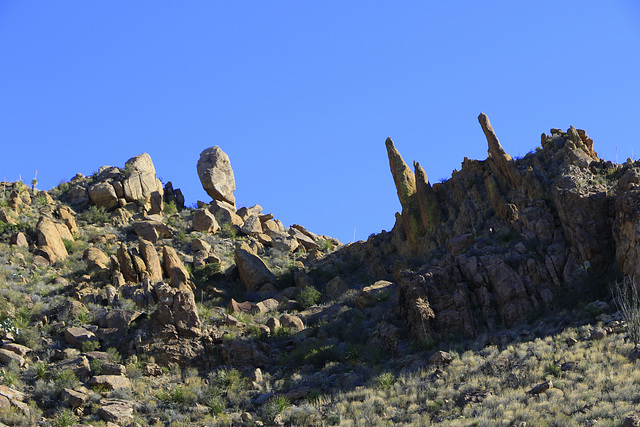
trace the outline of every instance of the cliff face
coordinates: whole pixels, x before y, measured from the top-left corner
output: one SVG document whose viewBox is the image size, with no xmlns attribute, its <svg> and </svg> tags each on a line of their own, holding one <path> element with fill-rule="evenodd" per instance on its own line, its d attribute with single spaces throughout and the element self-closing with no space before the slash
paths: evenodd
<svg viewBox="0 0 640 427">
<path fill-rule="evenodd" d="M 379 278 L 393 276 L 399 287 L 399 313 L 408 320 L 412 334 L 417 337 L 434 336 L 440 339 L 452 333 L 470 335 L 510 325 L 537 311 L 555 308 L 604 295 L 617 275 L 637 277 L 639 251 L 638 224 L 640 217 L 640 162 L 619 165 L 599 159 L 586 132 L 572 127 L 565 132 L 553 128 L 550 135 L 542 134 L 540 147 L 520 159 L 512 159 L 502 147 L 486 115 L 480 114 L 479 120 L 488 142 L 488 158 L 481 161 L 465 158 L 460 171 L 455 171 L 449 180 L 431 185 L 423 168 L 416 162 L 412 173 L 389 138 L 386 143 L 392 172 L 402 207 L 392 232 L 370 237 L 369 241 L 343 249 L 370 266 L 367 273 Z"/>
</svg>

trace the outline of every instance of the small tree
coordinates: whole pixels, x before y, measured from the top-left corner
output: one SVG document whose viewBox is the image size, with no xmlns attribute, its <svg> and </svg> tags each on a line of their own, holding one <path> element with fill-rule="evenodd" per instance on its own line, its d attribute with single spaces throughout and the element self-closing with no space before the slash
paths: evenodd
<svg viewBox="0 0 640 427">
<path fill-rule="evenodd" d="M 640 343 L 640 295 L 634 280 L 630 278 L 626 277 L 620 282 L 616 282 L 613 291 L 617 305 L 622 314 L 623 319 L 627 324 L 627 329 L 629 337 L 634 344 L 634 350 L 637 350 Z"/>
</svg>

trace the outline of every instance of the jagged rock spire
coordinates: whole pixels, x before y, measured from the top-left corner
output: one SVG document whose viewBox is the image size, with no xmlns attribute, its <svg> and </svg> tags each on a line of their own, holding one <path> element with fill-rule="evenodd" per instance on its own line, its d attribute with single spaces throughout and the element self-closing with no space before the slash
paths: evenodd
<svg viewBox="0 0 640 427">
<path fill-rule="evenodd" d="M 514 188 L 520 185 L 521 181 L 521 177 L 519 173 L 515 168 L 512 157 L 503 149 L 491 125 L 487 115 L 481 112 L 478 119 L 488 142 L 488 160 L 493 163 L 496 174 L 505 180 L 509 188 Z"/>
<path fill-rule="evenodd" d="M 419 162 L 414 161 L 414 165 L 416 185 L 416 190 L 421 219 L 424 229 L 431 235 L 433 235 L 435 231 L 435 227 L 440 223 L 440 217 L 441 215 L 439 203 L 435 193 L 429 182 L 427 175 Z"/>
<path fill-rule="evenodd" d="M 386 144 L 390 165 L 391 172 L 393 176 L 399 199 L 402 206 L 402 213 L 400 217 L 410 248 L 415 251 L 417 248 L 418 239 L 424 234 L 418 198 L 416 194 L 416 177 L 395 147 L 392 139 L 387 137 Z"/>
<path fill-rule="evenodd" d="M 416 192 L 416 186 L 415 175 L 404 161 L 402 157 L 396 148 L 391 138 L 387 137 L 385 144 L 387 149 L 391 172 L 394 180 L 400 202 L 403 207 L 408 204 L 410 199 Z"/>
</svg>

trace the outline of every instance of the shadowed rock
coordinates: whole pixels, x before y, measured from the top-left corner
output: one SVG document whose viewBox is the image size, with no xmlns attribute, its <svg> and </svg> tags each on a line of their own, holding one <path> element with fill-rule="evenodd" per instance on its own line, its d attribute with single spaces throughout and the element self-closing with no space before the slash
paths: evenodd
<svg viewBox="0 0 640 427">
<path fill-rule="evenodd" d="M 395 147 L 391 138 L 387 138 L 386 143 L 391 172 L 393 177 L 399 199 L 402 206 L 401 220 L 410 248 L 415 251 L 417 248 L 417 241 L 424 233 L 418 200 L 416 193 L 416 179 L 414 174 L 404 161 Z"/>
<path fill-rule="evenodd" d="M 478 118 L 478 119 L 488 142 L 488 158 L 495 166 L 497 174 L 504 179 L 510 188 L 515 188 L 520 185 L 521 177 L 517 170 L 515 169 L 513 160 L 511 156 L 505 152 L 498 139 L 493 129 L 487 116 L 483 113 L 481 113 Z"/>
<path fill-rule="evenodd" d="M 418 162 L 414 162 L 416 189 L 419 209 L 423 227 L 430 235 L 434 234 L 436 228 L 440 222 L 441 218 L 441 211 L 437 197 L 428 180 L 427 174 Z"/>
</svg>

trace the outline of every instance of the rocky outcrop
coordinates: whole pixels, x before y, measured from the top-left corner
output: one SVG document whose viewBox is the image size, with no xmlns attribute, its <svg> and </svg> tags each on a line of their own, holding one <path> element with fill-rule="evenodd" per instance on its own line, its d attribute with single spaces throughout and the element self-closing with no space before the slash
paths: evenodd
<svg viewBox="0 0 640 427">
<path fill-rule="evenodd" d="M 149 154 L 144 153 L 127 160 L 124 169 L 108 166 L 104 166 L 100 168 L 94 180 L 88 181 L 83 179 L 81 175 L 74 178 L 69 190 L 69 197 L 72 204 L 84 204 L 89 198 L 92 203 L 109 211 L 127 205 L 128 203 L 143 204 L 147 213 L 154 214 L 162 213 L 164 204 L 164 190 L 161 183 L 157 178 L 155 168 Z"/>
<path fill-rule="evenodd" d="M 235 206 L 235 199 L 233 195 L 235 188 L 235 180 L 229 157 L 217 145 L 204 150 L 200 155 L 197 165 L 197 172 L 204 189 L 212 199 L 225 202 Z"/>
<path fill-rule="evenodd" d="M 420 163 L 414 162 L 414 173 L 408 168 L 390 138 L 386 142 L 391 171 L 402 207 L 392 232 L 371 237 L 368 241 L 350 245 L 332 256 L 332 263 L 355 256 L 372 279 L 389 279 L 392 271 L 397 286 L 399 314 L 407 319 L 413 336 L 442 338 L 452 334 L 475 335 L 480 331 L 492 331 L 518 322 L 529 313 L 551 307 L 568 292 L 597 293 L 612 280 L 612 274 L 619 271 L 626 275 L 638 275 L 637 259 L 640 254 L 635 228 L 640 212 L 636 202 L 640 174 L 631 162 L 621 167 L 599 160 L 593 148 L 593 142 L 584 131 L 571 127 L 565 132 L 553 128 L 550 136 L 542 134 L 542 146 L 521 159 L 513 159 L 503 148 L 485 114 L 478 118 L 488 144 L 488 158 L 482 161 L 465 158 L 460 171 L 454 171 L 451 179 L 431 186 Z"/>
</svg>

